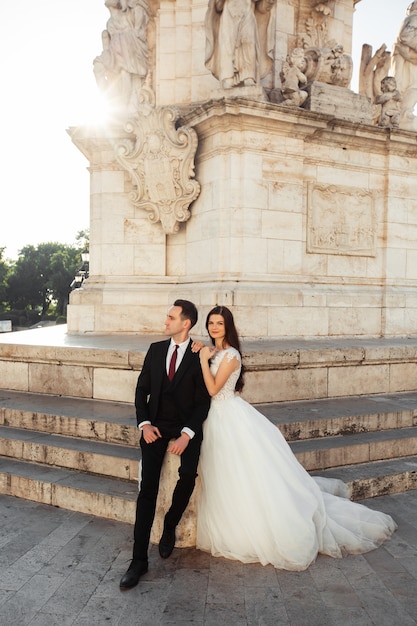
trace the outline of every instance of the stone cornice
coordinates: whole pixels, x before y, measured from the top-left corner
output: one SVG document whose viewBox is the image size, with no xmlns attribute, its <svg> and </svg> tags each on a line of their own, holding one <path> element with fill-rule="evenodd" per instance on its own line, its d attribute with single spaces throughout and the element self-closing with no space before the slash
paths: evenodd
<svg viewBox="0 0 417 626">
<path fill-rule="evenodd" d="M 267 102 L 251 101 L 244 98 L 223 98 L 181 107 L 180 123 L 195 128 L 200 137 L 208 136 L 222 129 L 238 130 L 242 127 L 238 117 L 245 116 L 245 128 L 255 129 L 259 132 L 271 133 L 277 135 L 286 135 L 297 136 L 307 142 L 316 142 L 360 149 L 365 146 L 373 152 L 394 154 L 417 158 L 417 133 L 400 129 L 384 129 L 366 124 L 339 119 L 327 114 L 314 112 L 299 108 L 289 108 L 282 105 Z"/>
</svg>

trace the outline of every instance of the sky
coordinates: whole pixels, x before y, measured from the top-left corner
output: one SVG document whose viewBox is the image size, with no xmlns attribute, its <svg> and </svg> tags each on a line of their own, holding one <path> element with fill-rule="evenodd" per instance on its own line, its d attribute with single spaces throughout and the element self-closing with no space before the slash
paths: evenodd
<svg viewBox="0 0 417 626">
<path fill-rule="evenodd" d="M 0 10 L 3 27 L 0 48 L 2 91 L 0 122 L 1 151 L 0 218 L 0 248 L 6 248 L 4 257 L 16 260 L 19 250 L 25 246 L 55 241 L 74 245 L 78 232 L 89 227 L 89 184 L 88 161 L 74 145 L 66 131 L 68 127 L 98 122 L 104 111 L 92 70 L 92 60 L 102 52 L 101 33 L 105 27 L 109 14 L 103 0 L 3 0 Z M 357 5 L 354 18 L 353 43 L 354 71 L 351 88 L 357 91 L 357 75 L 362 43 L 372 44 L 374 52 L 383 42 L 391 50 L 411 0 L 361 0 Z"/>
</svg>

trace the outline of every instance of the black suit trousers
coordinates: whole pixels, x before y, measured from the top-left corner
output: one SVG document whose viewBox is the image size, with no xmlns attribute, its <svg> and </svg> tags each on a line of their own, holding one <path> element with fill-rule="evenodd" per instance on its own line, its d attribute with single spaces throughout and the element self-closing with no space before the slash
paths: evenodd
<svg viewBox="0 0 417 626">
<path fill-rule="evenodd" d="M 151 530 L 154 519 L 162 465 L 170 439 L 166 437 L 159 438 L 153 443 L 147 444 L 142 436 L 140 443 L 142 454 L 142 473 L 140 489 L 137 501 L 136 518 L 134 530 L 134 541 L 133 558 L 143 560 L 147 559 L 148 550 Z M 202 433 L 196 433 L 181 456 L 179 471 L 179 478 L 174 490 L 170 509 L 165 516 L 165 525 L 169 528 L 175 528 L 187 506 L 195 485 L 202 438 Z"/>
</svg>

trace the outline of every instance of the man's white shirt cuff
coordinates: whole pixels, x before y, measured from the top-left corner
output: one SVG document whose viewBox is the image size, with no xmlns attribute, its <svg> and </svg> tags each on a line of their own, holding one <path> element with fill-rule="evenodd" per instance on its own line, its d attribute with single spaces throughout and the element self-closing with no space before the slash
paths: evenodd
<svg viewBox="0 0 417 626">
<path fill-rule="evenodd" d="M 188 428 L 189 427 L 185 427 L 180 431 L 188 435 L 190 438 L 191 439 L 195 436 L 195 432 Z M 147 424 L 151 424 L 151 422 L 147 420 L 140 423 L 139 422 L 138 428 L 142 430 L 143 426 Z"/>
<path fill-rule="evenodd" d="M 196 433 L 187 427 L 185 427 L 180 431 L 183 433 L 187 434 L 190 438 L 191 440 L 194 436 L 195 434 Z"/>
</svg>

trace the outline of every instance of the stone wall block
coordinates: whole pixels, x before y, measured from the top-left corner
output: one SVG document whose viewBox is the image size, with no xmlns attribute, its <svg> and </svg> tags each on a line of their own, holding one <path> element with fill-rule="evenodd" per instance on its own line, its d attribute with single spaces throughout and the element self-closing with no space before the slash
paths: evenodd
<svg viewBox="0 0 417 626">
<path fill-rule="evenodd" d="M 361 367 L 330 367 L 328 373 L 328 396 L 331 397 L 361 395 L 376 393 L 389 393 L 390 389 L 389 365 L 384 364 L 378 365 L 365 365 Z"/>
<path fill-rule="evenodd" d="M 30 363 L 29 368 L 29 384 L 28 391 L 35 393 L 44 393 L 58 395 L 74 396 L 85 398 L 93 398 L 92 375 L 91 367 L 85 366 L 76 366 L 55 364 L 35 363 Z"/>
</svg>

